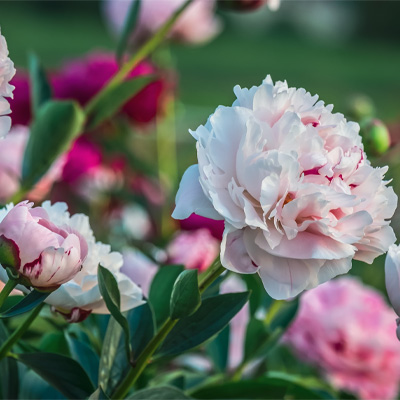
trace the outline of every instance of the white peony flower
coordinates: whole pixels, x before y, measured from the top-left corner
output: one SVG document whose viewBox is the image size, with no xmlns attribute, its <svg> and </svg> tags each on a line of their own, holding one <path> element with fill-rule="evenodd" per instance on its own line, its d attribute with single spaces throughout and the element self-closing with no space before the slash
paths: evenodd
<svg viewBox="0 0 400 400">
<path fill-rule="evenodd" d="M 172 217 L 179 219 L 187 218 L 193 213 L 206 217 L 226 221 L 220 255 L 223 266 L 238 273 L 259 273 L 267 292 L 274 298 L 283 299 L 292 297 L 306 289 L 312 288 L 338 275 L 348 272 L 353 258 L 370 263 L 379 255 L 384 253 L 396 239 L 389 223 L 397 204 L 397 197 L 384 178 L 387 168 L 372 168 L 364 153 L 358 124 L 346 121 L 343 114 L 332 114 L 333 105 L 327 106 L 303 89 L 288 88 L 286 81 L 273 83 L 269 75 L 259 87 L 245 88 L 235 87 L 236 100 L 231 107 L 219 107 L 204 126 L 191 133 L 197 141 L 198 164 L 188 168 L 182 179 L 176 199 L 176 208 Z"/>
<path fill-rule="evenodd" d="M 42 204 L 42 208 L 46 211 L 50 221 L 57 226 L 67 226 L 76 231 L 86 240 L 88 247 L 87 255 L 82 265 L 82 269 L 70 280 L 62 285 L 49 296 L 45 301 L 62 314 L 71 322 L 81 321 L 91 313 L 105 314 L 109 313 L 99 290 L 97 275 L 98 264 L 100 264 L 112 272 L 117 281 L 121 295 L 121 310 L 126 311 L 144 303 L 141 290 L 129 277 L 120 272 L 123 262 L 122 255 L 117 252 L 111 252 L 110 246 L 100 242 L 96 242 L 87 216 L 83 214 L 76 214 L 70 217 L 65 203 L 56 203 L 52 205 L 48 200 Z M 13 207 L 9 205 L 4 209 L 0 210 L 0 223 Z M 0 269 L 0 279 L 6 283 L 8 279 L 5 269 Z M 19 284 L 16 288 L 28 294 L 29 290 Z"/>
<path fill-rule="evenodd" d="M 11 118 L 7 115 L 11 112 L 9 104 L 5 97 L 13 97 L 12 93 L 14 88 L 13 86 L 9 84 L 10 81 L 16 72 L 12 61 L 8 56 L 9 52 L 8 51 L 7 44 L 5 38 L 1 34 L 0 30 L 0 138 L 6 135 L 10 129 L 11 125 Z"/>
</svg>

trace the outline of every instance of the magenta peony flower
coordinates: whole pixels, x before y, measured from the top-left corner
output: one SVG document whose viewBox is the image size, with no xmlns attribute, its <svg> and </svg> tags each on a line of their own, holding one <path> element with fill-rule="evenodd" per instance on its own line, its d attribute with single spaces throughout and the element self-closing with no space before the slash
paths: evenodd
<svg viewBox="0 0 400 400">
<path fill-rule="evenodd" d="M 73 278 L 82 269 L 82 265 L 88 254 L 88 245 L 85 239 L 74 225 L 75 218 L 63 217 L 56 212 L 50 214 L 42 207 L 32 208 L 34 204 L 24 201 L 11 208 L 0 222 L 0 241 L 12 250 L 15 258 L 15 265 L 8 265 L 17 271 L 24 280 L 24 284 L 41 290 L 52 291 Z"/>
<path fill-rule="evenodd" d="M 29 128 L 21 125 L 13 127 L 8 135 L 4 139 L 0 141 L 0 201 L 4 203 L 19 190 L 24 152 L 29 138 Z M 28 194 L 28 198 L 35 201 L 39 200 L 46 196 L 54 182 L 60 178 L 62 169 L 65 159 L 64 157 L 60 157 L 52 166 L 49 170 L 35 186 L 33 190 Z"/>
<path fill-rule="evenodd" d="M 0 138 L 6 135 L 10 129 L 11 125 L 11 118 L 7 115 L 11 113 L 9 102 L 4 98 L 8 97 L 12 99 L 14 86 L 10 85 L 9 83 L 15 73 L 15 69 L 13 63 L 8 56 L 9 54 L 5 38 L 1 34 L 0 30 Z"/>
<path fill-rule="evenodd" d="M 57 73 L 51 79 L 55 98 L 62 99 L 75 99 L 82 105 L 84 105 L 97 94 L 119 69 L 118 65 L 113 54 L 103 53 L 92 53 L 84 58 L 74 60 L 69 62 Z M 150 83 L 124 105 L 122 112 L 126 115 L 134 122 L 140 124 L 144 124 L 152 121 L 156 116 L 161 106 L 161 99 L 165 86 L 164 82 L 160 79 Z M 127 79 L 152 74 L 156 72 L 156 68 L 148 62 L 144 61 L 135 68 L 129 74 Z"/>
<path fill-rule="evenodd" d="M 396 398 L 400 376 L 400 347 L 394 331 L 395 324 L 393 311 L 388 307 L 380 293 L 371 288 L 364 286 L 356 279 L 346 277 L 329 282 L 305 294 L 301 298 L 300 308 L 296 318 L 285 335 L 284 340 L 295 349 L 301 358 L 314 364 L 323 371 L 329 381 L 338 388 L 355 393 L 362 399 L 391 399 Z"/>
<path fill-rule="evenodd" d="M 32 116 L 31 111 L 31 103 L 30 82 L 28 73 L 24 72 L 18 71 L 10 82 L 14 86 L 13 97 L 10 101 L 10 106 L 12 110 L 12 114 L 10 116 L 12 120 L 13 125 L 29 125 L 31 121 Z"/>
<path fill-rule="evenodd" d="M 195 214 L 191 214 L 188 219 L 179 220 L 181 229 L 190 231 L 199 229 L 203 228 L 208 229 L 213 236 L 218 240 L 222 240 L 223 233 L 224 229 L 224 222 L 219 220 L 215 220 L 208 218 L 203 217 Z"/>
<path fill-rule="evenodd" d="M 195 0 L 182 14 L 172 29 L 170 35 L 174 39 L 188 43 L 196 44 L 209 41 L 221 31 L 221 22 L 214 14 L 215 0 Z M 183 4 L 185 0 L 145 0 L 141 2 L 140 8 L 138 24 L 134 32 L 134 38 L 140 41 L 149 37 L 168 20 L 177 9 Z M 132 0 L 123 1 L 115 0 L 108 0 L 105 4 L 105 16 L 112 30 L 118 34 L 120 34 L 128 12 L 132 4 Z"/>
<path fill-rule="evenodd" d="M 286 82 L 273 83 L 269 75 L 258 88 L 242 89 L 237 85 L 234 89 L 237 99 L 231 107 L 219 107 L 204 126 L 191 133 L 197 141 L 198 164 L 188 168 L 183 177 L 177 195 L 173 218 L 186 219 L 193 213 L 209 218 L 225 221 L 225 229 L 221 246 L 221 260 L 223 267 L 239 273 L 259 273 L 267 292 L 276 299 L 289 298 L 350 270 L 353 258 L 370 263 L 379 255 L 383 254 L 396 239 L 389 222 L 397 205 L 397 197 L 384 178 L 387 168 L 373 168 L 366 157 L 360 137 L 358 124 L 346 121 L 342 114 L 332 114 L 332 106 L 326 106 L 303 89 L 288 88 Z"/>
<path fill-rule="evenodd" d="M 194 231 L 182 232 L 178 233 L 168 246 L 167 251 L 169 263 L 174 264 L 181 264 L 190 269 L 198 269 L 201 273 L 208 268 L 216 258 L 218 256 L 219 248 L 219 241 L 213 237 L 207 229 L 201 229 Z"/>
</svg>

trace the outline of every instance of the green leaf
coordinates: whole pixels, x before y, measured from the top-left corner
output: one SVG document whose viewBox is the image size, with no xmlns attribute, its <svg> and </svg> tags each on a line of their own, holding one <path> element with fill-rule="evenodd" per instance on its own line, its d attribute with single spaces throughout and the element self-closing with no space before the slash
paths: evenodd
<svg viewBox="0 0 400 400">
<path fill-rule="evenodd" d="M 299 304 L 299 299 L 297 298 L 288 302 L 283 300 L 274 302 L 269 311 L 270 317 L 268 318 L 269 326 L 272 331 L 278 328 L 282 329 L 283 332 L 289 325 L 295 316 L 297 312 Z"/>
<path fill-rule="evenodd" d="M 209 343 L 206 348 L 208 354 L 212 360 L 217 370 L 221 372 L 225 370 L 228 362 L 229 350 L 230 331 L 230 327 L 228 324 L 216 337 L 216 338 Z"/>
<path fill-rule="evenodd" d="M 65 400 L 65 396 L 64 396 L 32 370 L 30 370 L 25 366 L 20 364 L 19 369 L 21 372 L 21 381 L 24 384 L 21 384 L 19 398 L 22 399 L 30 399 L 34 400 L 39 399 L 53 399 L 51 400 L 61 399 Z"/>
<path fill-rule="evenodd" d="M 65 338 L 66 338 L 72 358 L 76 360 L 83 368 L 86 371 L 94 386 L 97 386 L 98 382 L 99 358 L 98 356 L 90 346 L 83 342 L 79 340 L 74 338 L 70 335 L 66 334 Z"/>
<path fill-rule="evenodd" d="M 51 99 L 52 93 L 51 87 L 46 76 L 46 74 L 38 58 L 34 53 L 30 53 L 28 61 L 30 77 L 31 97 L 32 110 L 34 115 L 36 115 L 41 106 L 45 103 Z"/>
<path fill-rule="evenodd" d="M 155 320 L 157 327 L 160 327 L 164 321 L 168 318 L 170 312 L 169 307 L 169 300 L 171 296 L 174 284 L 178 276 L 184 269 L 184 267 L 180 265 L 169 265 L 160 268 L 153 280 L 150 288 L 149 297 L 149 302 L 151 303 L 155 316 Z"/>
<path fill-rule="evenodd" d="M 103 96 L 93 109 L 90 111 L 88 129 L 93 129 L 106 120 L 110 118 L 119 111 L 121 107 L 141 90 L 154 80 L 154 76 L 150 75 L 140 76 L 130 79 L 119 84 L 108 91 L 106 96 Z"/>
<path fill-rule="evenodd" d="M 122 329 L 113 318 L 111 318 L 104 339 L 100 361 L 99 374 L 99 384 L 107 394 L 112 393 L 122 378 L 131 367 L 125 355 L 125 346 Z M 125 314 L 129 324 L 131 337 L 130 339 L 132 348 L 132 360 L 134 361 L 154 335 L 154 325 L 152 311 L 149 303 L 146 303 L 129 311 Z"/>
<path fill-rule="evenodd" d="M 261 347 L 269 337 L 267 329 L 264 323 L 258 319 L 252 318 L 247 326 L 245 344 L 245 349 L 244 356 L 245 360 L 249 360 L 255 356 Z"/>
<path fill-rule="evenodd" d="M 14 271 L 20 264 L 19 253 L 18 249 L 14 242 L 3 235 L 0 235 L 0 262 L 1 266 L 5 268 L 9 268 Z"/>
<path fill-rule="evenodd" d="M 69 399 L 78 399 L 88 397 L 95 389 L 85 371 L 75 360 L 58 354 L 48 353 L 30 353 L 28 354 L 18 354 L 18 360 L 34 371 L 56 389 Z"/>
<path fill-rule="evenodd" d="M 250 292 L 243 292 L 241 293 L 232 293 L 215 296 L 204 299 L 199 309 L 192 315 L 178 321 L 178 322 L 166 338 L 159 352 L 159 356 L 169 356 L 181 353 L 197 346 L 209 339 L 223 329 L 236 314 L 237 314 L 247 301 L 249 297 Z"/>
<path fill-rule="evenodd" d="M 3 358 L 0 362 L 0 378 L 2 394 L 2 399 L 18 399 L 19 383 L 19 373 L 17 364 L 15 359 L 9 358 Z M 8 339 L 9 333 L 2 320 L 0 320 L 0 346 Z"/>
<path fill-rule="evenodd" d="M 99 389 L 98 387 L 95 392 L 90 395 L 89 400 L 108 400 L 110 399 L 103 390 L 100 385 Z"/>
<path fill-rule="evenodd" d="M 70 148 L 72 142 L 82 130 L 85 117 L 83 112 L 77 103 L 70 101 L 47 101 L 39 110 L 31 127 L 31 131 L 25 151 L 22 169 L 22 189 L 28 190 L 41 179 L 41 178 L 48 170 L 56 159 Z"/>
<path fill-rule="evenodd" d="M 135 0 L 131 2 L 129 11 L 125 19 L 124 24 L 120 38 L 117 46 L 116 55 L 118 63 L 120 63 L 122 59 L 129 41 L 129 39 L 133 32 L 137 22 L 139 14 L 141 4 L 141 0 Z"/>
<path fill-rule="evenodd" d="M 261 280 L 258 274 L 244 274 L 240 276 L 246 283 L 248 290 L 252 292 L 249 300 L 250 312 L 251 316 L 255 314 L 262 304 L 263 298 L 264 297 L 268 296 L 264 288 Z"/>
<path fill-rule="evenodd" d="M 35 290 L 33 290 L 18 303 L 14 306 L 4 312 L 0 314 L 0 318 L 7 318 L 12 317 L 26 313 L 45 301 L 45 299 L 51 294 L 48 292 L 42 292 Z"/>
<path fill-rule="evenodd" d="M 65 337 L 63 332 L 50 332 L 42 336 L 39 345 L 39 350 L 51 353 L 55 353 L 67 356 L 71 355 L 69 353 L 68 344 Z"/>
<path fill-rule="evenodd" d="M 144 389 L 136 392 L 127 399 L 135 400 L 181 400 L 192 399 L 183 392 L 178 389 L 171 386 L 163 386 L 161 387 L 157 387 L 148 389 Z"/>
<path fill-rule="evenodd" d="M 173 287 L 170 302 L 170 315 L 171 319 L 180 319 L 191 315 L 201 306 L 201 296 L 198 287 L 198 274 L 197 270 L 185 270 L 177 278 Z"/>
<path fill-rule="evenodd" d="M 98 279 L 100 292 L 104 300 L 107 307 L 111 314 L 115 319 L 124 331 L 125 339 L 125 343 L 127 358 L 130 362 L 131 354 L 130 337 L 128 321 L 127 320 L 120 310 L 120 294 L 117 281 L 112 273 L 107 269 L 99 265 L 98 268 Z"/>
</svg>

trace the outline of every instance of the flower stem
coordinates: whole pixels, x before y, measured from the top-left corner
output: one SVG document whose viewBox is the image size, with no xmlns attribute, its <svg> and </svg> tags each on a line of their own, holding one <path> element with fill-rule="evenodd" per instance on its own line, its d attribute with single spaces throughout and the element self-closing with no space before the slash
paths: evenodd
<svg viewBox="0 0 400 400">
<path fill-rule="evenodd" d="M 165 24 L 161 26 L 149 40 L 145 42 L 143 46 L 139 48 L 137 52 L 125 63 L 122 66 L 118 73 L 114 75 L 112 79 L 107 84 L 87 105 L 85 108 L 86 115 L 89 116 L 93 110 L 102 99 L 104 97 L 114 88 L 122 82 L 133 68 L 138 65 L 141 61 L 152 53 L 161 43 L 182 13 L 193 0 L 186 0 L 183 4 L 171 17 Z"/>
<path fill-rule="evenodd" d="M 44 304 L 42 303 L 32 310 L 31 314 L 24 321 L 13 333 L 2 345 L 0 348 L 0 360 L 4 358 L 9 352 L 13 345 L 20 339 L 30 326 L 35 319 L 39 314 Z"/>
<path fill-rule="evenodd" d="M 112 395 L 111 398 L 120 399 L 125 398 L 127 394 L 151 360 L 152 356 L 179 320 L 173 320 L 169 317 L 161 328 L 145 348 L 137 360 L 136 364 L 128 373 Z M 202 294 L 215 280 L 219 276 L 226 270 L 221 264 L 219 259 L 200 277 L 199 286 L 199 290 Z"/>
<path fill-rule="evenodd" d="M 17 280 L 11 279 L 9 279 L 5 285 L 3 289 L 0 293 L 0 308 L 2 307 L 5 301 L 14 288 L 16 287 L 18 283 Z"/>
</svg>

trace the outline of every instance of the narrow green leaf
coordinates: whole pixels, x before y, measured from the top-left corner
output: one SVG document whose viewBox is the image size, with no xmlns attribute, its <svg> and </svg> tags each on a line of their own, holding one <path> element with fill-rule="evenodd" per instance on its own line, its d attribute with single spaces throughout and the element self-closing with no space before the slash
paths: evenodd
<svg viewBox="0 0 400 400">
<path fill-rule="evenodd" d="M 100 385 L 100 387 L 97 388 L 95 392 L 90 395 L 89 400 L 108 400 L 110 399 L 103 390 Z"/>
<path fill-rule="evenodd" d="M 70 148 L 72 142 L 82 130 L 85 117 L 82 110 L 77 103 L 69 101 L 47 101 L 39 110 L 31 127 L 31 131 L 25 151 L 22 169 L 22 189 L 28 190 L 41 179 L 42 176 L 46 173 L 53 163 L 59 156 Z"/>
<path fill-rule="evenodd" d="M 149 294 L 149 301 L 153 308 L 157 327 L 160 327 L 170 314 L 169 300 L 171 296 L 174 284 L 178 276 L 184 269 L 184 267 L 180 265 L 168 265 L 159 269 L 152 282 Z"/>
<path fill-rule="evenodd" d="M 27 312 L 31 310 L 37 306 L 45 301 L 45 299 L 51 294 L 48 292 L 40 292 L 36 290 L 33 290 L 18 303 L 14 306 L 4 312 L 0 314 L 0 318 L 7 318 L 16 316 Z"/>
<path fill-rule="evenodd" d="M 197 346 L 209 339 L 223 329 L 236 314 L 237 314 L 247 301 L 249 297 L 250 292 L 244 292 L 240 293 L 232 293 L 215 296 L 204 299 L 201 306 L 194 314 L 179 321 L 168 335 L 159 351 L 159 356 L 169 356 L 181 353 Z"/>
<path fill-rule="evenodd" d="M 0 378 L 2 393 L 2 399 L 18 399 L 19 385 L 19 375 L 18 366 L 16 360 L 11 358 L 3 358 L 0 362 Z"/>
<path fill-rule="evenodd" d="M 86 371 L 94 386 L 97 386 L 98 382 L 99 358 L 98 356 L 90 346 L 83 342 L 75 338 L 68 334 L 66 334 L 65 337 L 67 341 L 72 358 L 76 360 L 83 368 Z"/>
<path fill-rule="evenodd" d="M 52 93 L 51 87 L 46 76 L 46 74 L 38 58 L 34 53 L 30 53 L 28 61 L 30 77 L 31 97 L 32 110 L 34 115 L 36 115 L 40 107 L 45 103 L 51 99 Z"/>
<path fill-rule="evenodd" d="M 297 298 L 290 301 L 276 301 L 271 308 L 276 305 L 277 310 L 273 310 L 273 315 L 269 323 L 270 328 L 272 331 L 278 328 L 282 329 L 284 332 L 295 316 L 297 312 L 299 304 L 299 299 Z"/>
<path fill-rule="evenodd" d="M 18 355 L 18 360 L 34 371 L 56 389 L 62 393 L 66 397 L 70 399 L 79 399 L 88 397 L 95 389 L 84 369 L 75 360 L 58 354 L 48 353 L 29 353 Z"/>
<path fill-rule="evenodd" d="M 258 319 L 252 318 L 247 326 L 245 342 L 245 350 L 244 357 L 247 361 L 253 358 L 260 348 L 266 341 L 270 336 L 264 323 Z"/>
<path fill-rule="evenodd" d="M 111 272 L 107 269 L 99 265 L 98 268 L 98 275 L 99 289 L 107 307 L 111 314 L 115 319 L 124 331 L 127 358 L 130 362 L 131 354 L 130 337 L 128 321 L 127 320 L 120 310 L 120 294 L 117 281 Z"/>
<path fill-rule="evenodd" d="M 201 305 L 201 296 L 198 287 L 198 274 L 197 270 L 185 270 L 177 278 L 173 287 L 170 302 L 170 315 L 171 319 L 179 319 L 193 314 Z"/>
<path fill-rule="evenodd" d="M 90 111 L 88 129 L 93 129 L 106 120 L 110 118 L 119 111 L 122 106 L 142 89 L 147 86 L 150 82 L 154 80 L 154 76 L 149 75 L 145 76 L 139 76 L 123 82 L 114 87 L 108 91 L 106 96 L 103 96 L 93 109 Z"/>
<path fill-rule="evenodd" d="M 191 397 L 188 397 L 185 393 L 178 389 L 171 386 L 161 386 L 163 387 L 158 387 L 147 389 L 139 390 L 132 395 L 127 399 L 136 400 L 184 400 L 191 399 Z"/>
<path fill-rule="evenodd" d="M 123 57 L 129 41 L 129 39 L 133 32 L 137 22 L 139 14 L 141 4 L 141 0 L 135 0 L 131 2 L 129 11 L 125 19 L 123 28 L 119 40 L 117 47 L 116 54 L 117 60 L 119 64 Z"/>
<path fill-rule="evenodd" d="M 207 352 L 209 356 L 212 360 L 217 370 L 221 372 L 225 370 L 227 366 L 228 362 L 229 351 L 230 331 L 230 327 L 228 324 L 216 337 L 216 338 L 209 343 L 206 348 Z"/>
</svg>

